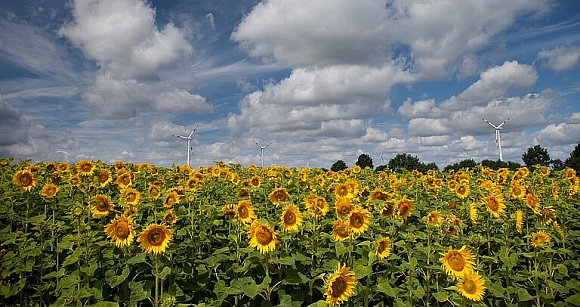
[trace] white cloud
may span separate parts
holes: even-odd
[[[538,55],[538,60],[542,61],[542,66],[559,72],[569,70],[575,69],[580,63],[580,46],[560,46],[550,50],[544,50],[540,51]]]

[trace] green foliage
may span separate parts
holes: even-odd
[[[551,161],[548,151],[544,148],[539,145],[534,145],[536,146],[531,147],[522,155],[522,159],[528,168],[535,166],[533,165],[549,166]]]
[[[574,169],[578,173],[580,173],[580,143],[578,143],[570,155],[565,161],[564,163],[565,167],[568,167]]]
[[[358,158],[356,164],[357,165],[363,169],[367,167],[368,167],[371,169],[373,169],[373,162],[371,157],[367,154],[360,154]]]
[[[466,159],[454,164],[448,165],[444,168],[443,172],[447,172],[451,170],[453,170],[457,171],[463,168],[473,168],[478,164],[472,159]]]
[[[346,164],[343,160],[338,160],[331,166],[331,170],[335,172],[337,172],[348,168]]]

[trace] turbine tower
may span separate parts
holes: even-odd
[[[187,165],[190,166],[190,152],[192,149],[190,146],[190,142],[192,138],[192,136],[197,129],[198,125],[196,125],[196,126],[189,135],[190,136],[173,135],[173,136],[178,138],[187,139]]]
[[[268,143],[264,146],[262,146],[254,140],[253,141],[256,145],[260,147],[260,151],[261,165],[262,169],[264,166],[264,149],[270,145],[272,143],[270,142]]]
[[[501,144],[500,130],[502,130],[504,123],[505,125],[510,118],[507,119],[497,126],[496,126],[487,120],[483,118],[482,118],[484,121],[495,129],[495,137],[496,147],[499,151],[499,160],[502,161],[503,161],[502,153]]]

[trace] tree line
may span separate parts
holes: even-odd
[[[538,145],[529,148],[522,155],[522,159],[524,165],[516,162],[485,159],[478,163],[472,159],[466,159],[456,163],[445,166],[443,172],[451,170],[457,170],[468,167],[473,168],[479,164],[494,169],[507,168],[511,170],[516,170],[522,166],[531,167],[538,165],[551,167],[554,170],[560,170],[568,167],[580,172],[580,143],[578,143],[567,159],[563,161],[560,159],[551,159],[548,150]],[[372,169],[376,172],[387,170],[394,172],[403,172],[406,170],[417,170],[424,173],[430,170],[435,170],[439,171],[439,167],[433,162],[427,163],[421,162],[419,158],[410,154],[404,153],[397,154],[386,163],[388,164],[380,165],[374,168],[372,158],[367,154],[362,153],[358,158],[355,164],[363,169],[367,167]],[[330,170],[335,171],[339,171],[348,168],[347,164],[342,160],[338,160],[331,166]]]

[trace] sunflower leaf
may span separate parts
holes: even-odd
[[[347,248],[345,247],[344,243],[343,243],[339,241],[335,243],[336,256],[339,257],[344,254],[348,252]]]
[[[107,279],[107,283],[108,281],[110,287],[113,288],[117,286],[127,279],[128,275],[129,277],[130,270],[128,267],[124,268],[120,276],[112,276],[108,278]]]
[[[575,306],[580,306],[580,294],[576,294],[571,296],[566,299],[566,302]]]
[[[146,260],[146,254],[144,253],[140,253],[136,255],[127,260],[127,264],[132,265],[145,262]]]
[[[432,294],[436,299],[437,301],[441,303],[447,301],[449,297],[448,293],[444,292],[437,292]]]
[[[380,278],[377,286],[377,289],[388,296],[392,297],[396,297],[397,294],[385,278]]]
[[[517,292],[518,294],[519,301],[529,301],[534,299],[534,297],[529,294],[527,290],[523,288],[519,288]]]

